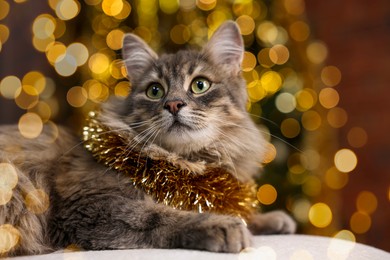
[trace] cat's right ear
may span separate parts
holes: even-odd
[[[158,55],[140,38],[133,34],[126,34],[124,37],[123,42],[122,55],[130,80],[133,80],[137,75],[139,76],[143,71],[149,67],[158,59]]]

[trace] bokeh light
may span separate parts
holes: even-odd
[[[368,136],[366,132],[363,128],[359,127],[354,127],[350,129],[347,136],[348,143],[353,147],[358,148],[362,147],[367,144]]]
[[[43,129],[43,123],[41,118],[37,114],[30,112],[28,112],[20,117],[19,121],[18,126],[20,132],[24,137],[29,139],[33,139],[39,136],[41,133]]]
[[[317,203],[310,207],[309,213],[309,217],[310,223],[319,228],[324,228],[328,226],[331,223],[332,219],[332,212],[328,205],[324,203]]]
[[[342,149],[338,151],[337,152],[334,157],[334,161],[335,165],[339,171],[344,172],[350,172],[354,170],[356,168],[358,160],[355,154],[352,150],[348,149]]]
[[[272,185],[268,184],[264,184],[259,188],[257,193],[257,197],[260,202],[261,203],[265,205],[269,205],[275,202],[275,201],[277,197],[277,192],[275,188]]]
[[[18,245],[21,236],[19,231],[13,226],[9,224],[2,224],[4,225],[0,225],[0,255],[4,254],[10,251],[15,247]]]
[[[42,214],[46,212],[50,205],[49,198],[48,194],[43,190],[41,189],[35,189],[31,191],[26,194],[25,199],[25,204],[27,209],[31,212],[35,214]]]

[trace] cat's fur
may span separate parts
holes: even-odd
[[[47,126],[37,139],[24,139],[15,126],[2,126],[0,130],[0,162],[11,163],[17,171],[19,180],[13,191],[13,197],[6,205],[0,206],[0,225],[10,224],[20,231],[20,243],[7,253],[11,255],[45,253],[72,245],[89,250],[139,248],[188,248],[224,252],[237,252],[250,245],[251,238],[250,229],[254,234],[273,233],[293,233],[296,225],[286,214],[280,212],[254,215],[246,226],[238,217],[181,211],[156,203],[142,191],[133,187],[130,179],[96,162],[88,151],[84,149],[79,140],[63,128],[59,128],[58,138],[53,142],[54,131]],[[100,119],[106,125],[129,138],[129,149],[135,149],[152,158],[167,160],[180,167],[192,170],[196,174],[201,174],[207,165],[224,167],[240,180],[247,182],[257,173],[264,151],[265,142],[246,113],[245,104],[247,99],[245,83],[240,74],[240,66],[243,55],[243,42],[237,26],[231,21],[221,26],[201,51],[184,51],[159,57],[139,38],[131,34],[125,36],[123,50],[123,55],[132,86],[131,94],[126,100],[110,102],[103,107]],[[50,197],[50,208],[42,214],[34,214],[26,208],[24,196],[34,189],[43,189]],[[211,81],[211,88],[203,94],[193,94],[189,88],[193,79],[200,76]],[[159,83],[166,90],[162,99],[152,100],[145,95],[146,88],[152,83]]]

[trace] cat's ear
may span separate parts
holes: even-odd
[[[233,71],[234,73],[238,73],[241,69],[241,65],[243,58],[244,51],[244,47],[243,40],[238,27],[235,22],[229,21],[224,23],[218,28],[204,48],[203,50],[206,54],[210,56],[213,62],[217,64],[221,64],[229,66]]]
[[[131,80],[138,76],[158,59],[158,55],[140,38],[133,34],[125,34],[123,41],[122,56],[126,66],[127,72]]]

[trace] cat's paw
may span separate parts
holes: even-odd
[[[291,234],[296,232],[296,228],[297,226],[295,221],[288,215],[282,211],[273,211],[268,213],[262,214],[257,214],[252,217],[249,222],[248,225],[249,230],[254,234]]]
[[[245,248],[251,245],[252,236],[241,219],[233,217],[216,215],[198,223],[200,224],[193,224],[186,228],[187,229],[178,236],[178,246],[182,248],[204,250],[216,252],[238,253]]]

